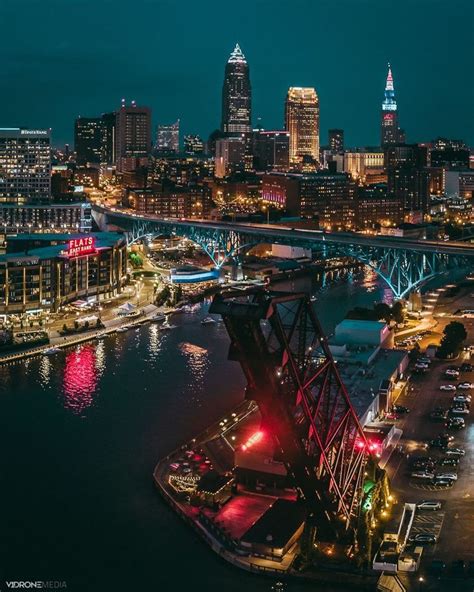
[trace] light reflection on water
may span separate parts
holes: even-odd
[[[204,378],[206,373],[210,367],[210,362],[208,352],[208,350],[195,344],[188,342],[179,343],[179,349],[186,361],[186,365],[189,371],[190,379],[186,386],[189,388],[192,393],[191,400],[200,407],[203,404],[198,392],[201,392],[204,384]]]
[[[100,391],[101,378],[113,383],[125,368],[126,378],[138,382],[139,389],[144,392],[151,388],[176,388],[178,394],[194,405],[202,406],[213,368],[213,351],[220,346],[222,339],[227,343],[226,331],[221,323],[203,329],[199,323],[207,313],[210,300],[205,300],[197,314],[182,314],[173,319],[176,329],[170,332],[162,332],[158,324],[144,325],[125,334],[109,336],[62,352],[53,357],[44,356],[25,360],[19,364],[28,380],[36,382],[46,391],[51,390],[59,393],[58,399],[67,411],[80,417],[85,416],[89,410],[97,405],[101,397],[107,398],[115,393],[108,387]],[[389,302],[391,295],[373,271],[366,267],[364,271],[340,270],[333,272],[327,283],[309,277],[292,280],[275,286],[277,290],[313,290],[316,295],[315,305],[325,331],[331,333],[335,324],[341,320],[349,308],[358,305],[369,305],[373,301],[383,299]],[[0,390],[11,390],[15,379],[13,367],[1,369],[6,376]],[[225,370],[221,379],[225,384]]]
[[[52,373],[52,369],[53,367],[50,358],[46,356],[42,356],[40,361],[39,368],[39,375],[40,383],[44,388],[50,384]]]
[[[67,352],[64,364],[63,385],[63,401],[64,407],[76,415],[80,415],[89,407],[93,404],[96,389],[100,371],[97,367],[97,355],[95,345],[88,344]]]

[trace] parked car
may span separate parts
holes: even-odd
[[[423,479],[427,479],[429,480],[434,479],[435,475],[433,472],[423,471],[415,471],[411,473],[411,477],[414,478]]]
[[[450,448],[445,451],[445,454],[449,456],[457,457],[461,457],[465,455],[465,450],[461,448]]]
[[[461,363],[460,370],[462,372],[472,372],[474,368],[474,367],[472,364],[465,362],[462,365]]]
[[[471,401],[471,397],[470,395],[462,394],[458,394],[453,397],[453,402],[456,403],[470,403]]]
[[[449,488],[453,486],[454,485],[454,481],[452,480],[440,478],[436,477],[434,480],[434,485],[441,488]]]
[[[437,538],[436,535],[432,534],[418,533],[419,534],[412,535],[408,538],[409,542],[423,544],[433,544],[437,542]]]
[[[455,473],[440,473],[442,474],[437,474],[436,477],[438,479],[446,479],[454,481],[457,481],[458,477],[459,476]]]
[[[398,413],[409,413],[410,411],[410,409],[405,406],[401,405],[393,405],[392,410],[393,412]]]
[[[424,500],[422,501],[417,503],[417,506],[416,506],[418,510],[429,510],[436,511],[441,509],[442,505],[440,501],[434,501]]]
[[[414,470],[420,471],[421,470],[425,470],[432,471],[436,465],[435,461],[429,460],[419,460],[411,463],[411,469]]]
[[[429,367],[429,365],[425,363],[421,362],[417,362],[415,365],[415,368],[420,369],[428,369]]]
[[[454,456],[450,457],[446,457],[439,460],[439,465],[444,466],[454,466],[454,467],[458,466],[459,462],[459,458],[458,458]]]
[[[465,428],[465,422],[463,418],[459,417],[452,417],[447,420],[446,424],[445,424],[447,429],[461,429]]]
[[[451,384],[446,384],[448,385],[442,385],[439,387],[441,391],[456,391],[457,387],[455,385]]]
[[[469,413],[469,407],[462,403],[457,403],[450,408],[450,415],[468,415]]]
[[[445,374],[446,377],[458,377],[460,373],[459,370],[451,369],[447,369],[444,374]]]
[[[430,414],[430,418],[434,420],[446,420],[448,416],[448,410],[444,409],[434,409]]]
[[[445,449],[450,444],[446,440],[438,438],[434,438],[436,439],[433,439],[428,442],[428,446],[432,448],[438,448]]]
[[[469,382],[464,382],[460,384],[459,383],[458,388],[464,390],[469,390],[473,388],[474,388],[474,384],[473,384]]]

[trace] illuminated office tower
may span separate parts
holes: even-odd
[[[251,87],[249,73],[249,68],[245,57],[237,43],[226,64],[222,95],[222,114],[221,131],[228,134],[251,132]]]
[[[296,164],[300,163],[309,158],[316,162],[319,162],[319,100],[315,88],[290,87],[286,98],[285,111],[286,129],[290,134],[290,163]]]
[[[50,201],[51,187],[51,160],[50,129],[0,128],[0,204],[46,204]]]
[[[131,171],[142,166],[146,166],[148,162],[148,157],[151,147],[151,110],[147,107],[140,107],[136,105],[135,101],[132,101],[130,106],[126,106],[124,99],[120,108],[116,114],[116,134],[115,132],[117,168],[118,172]]]
[[[397,104],[395,99],[395,95],[393,79],[391,68],[389,63],[384,95],[384,99],[382,104],[381,117],[381,147],[398,143],[402,140],[403,134],[398,125],[398,115]]]
[[[74,139],[74,147],[76,154],[76,161],[78,165],[84,165],[87,163],[100,163],[102,150],[102,122],[100,117],[79,117],[75,120]]]

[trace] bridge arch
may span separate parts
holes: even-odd
[[[320,252],[323,259],[332,256],[350,257],[368,266],[386,283],[397,299],[403,298],[436,276],[452,268],[468,269],[474,255],[474,250],[463,244],[435,243],[428,241],[394,239],[387,237],[368,237],[347,233],[325,233],[267,226],[237,225],[209,221],[148,219],[123,212],[117,212],[98,206],[93,206],[93,216],[99,226],[104,229],[111,225],[127,234],[129,245],[147,236],[157,236],[165,234],[185,237],[201,247],[218,269],[229,259],[238,262],[242,254],[257,244],[268,243],[298,246]]]

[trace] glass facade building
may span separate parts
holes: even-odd
[[[222,117],[221,128],[222,132],[232,134],[242,132],[251,132],[251,88],[249,72],[249,67],[240,47],[237,43],[230,56],[225,68],[225,74],[222,95]]]
[[[285,107],[285,115],[286,129],[290,134],[290,146],[289,155],[291,164],[301,164],[306,157],[315,162],[319,162],[319,99],[315,89],[313,88],[290,87],[287,95]]]

